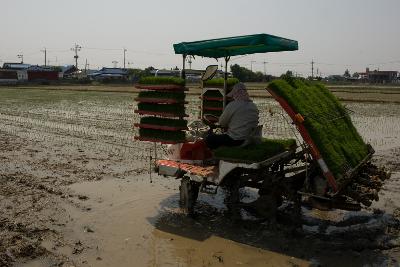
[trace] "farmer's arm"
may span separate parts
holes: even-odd
[[[234,110],[233,109],[234,107],[233,102],[230,102],[225,108],[219,119],[219,125],[225,128],[227,128],[231,119]]]

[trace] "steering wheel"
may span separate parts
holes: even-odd
[[[220,127],[216,124],[218,121],[219,117],[212,114],[203,114],[203,119],[206,124],[212,129],[213,129]]]

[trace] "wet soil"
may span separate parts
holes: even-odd
[[[223,203],[224,191],[219,189],[216,195],[201,194],[196,208],[197,216],[193,218],[185,217],[178,208],[178,193],[179,181],[149,174],[149,154],[154,146],[132,141],[131,122],[135,119],[131,106],[133,97],[127,94],[93,93],[79,96],[66,93],[55,99],[33,90],[28,93],[8,92],[0,98],[0,266],[232,266],[398,266],[400,257],[400,159],[400,106],[392,104],[347,103],[356,126],[366,141],[370,142],[376,150],[374,161],[392,171],[392,178],[386,182],[380,194],[380,200],[361,212],[303,210],[303,232],[297,232],[282,218],[278,225],[259,220],[244,212],[239,222],[234,222],[225,214],[226,208]],[[290,129],[265,113],[263,120],[268,134],[287,136],[291,134]],[[256,100],[261,107],[278,108],[271,100]],[[250,198],[256,193],[250,190],[246,193]],[[158,155],[162,155],[163,149],[158,147]]]

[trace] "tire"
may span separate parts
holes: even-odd
[[[195,182],[191,181],[189,177],[183,177],[181,181],[181,184],[179,188],[180,192],[180,199],[179,203],[182,210],[186,215],[190,215],[190,216],[194,214],[194,207],[198,196],[199,190],[199,185]]]
[[[226,192],[224,201],[226,206],[228,210],[228,214],[230,215],[233,220],[240,220],[241,216],[240,215],[240,206],[239,208],[240,202],[240,191],[239,193],[240,185],[240,181],[238,180],[232,180],[234,181],[230,181],[230,183],[225,186]]]

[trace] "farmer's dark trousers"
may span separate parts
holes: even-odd
[[[213,134],[209,134],[205,139],[206,145],[211,149],[215,149],[221,146],[229,146],[227,147],[235,146],[239,146],[243,144],[244,140],[236,140],[232,139],[229,135],[225,134],[220,135],[211,133]]]

